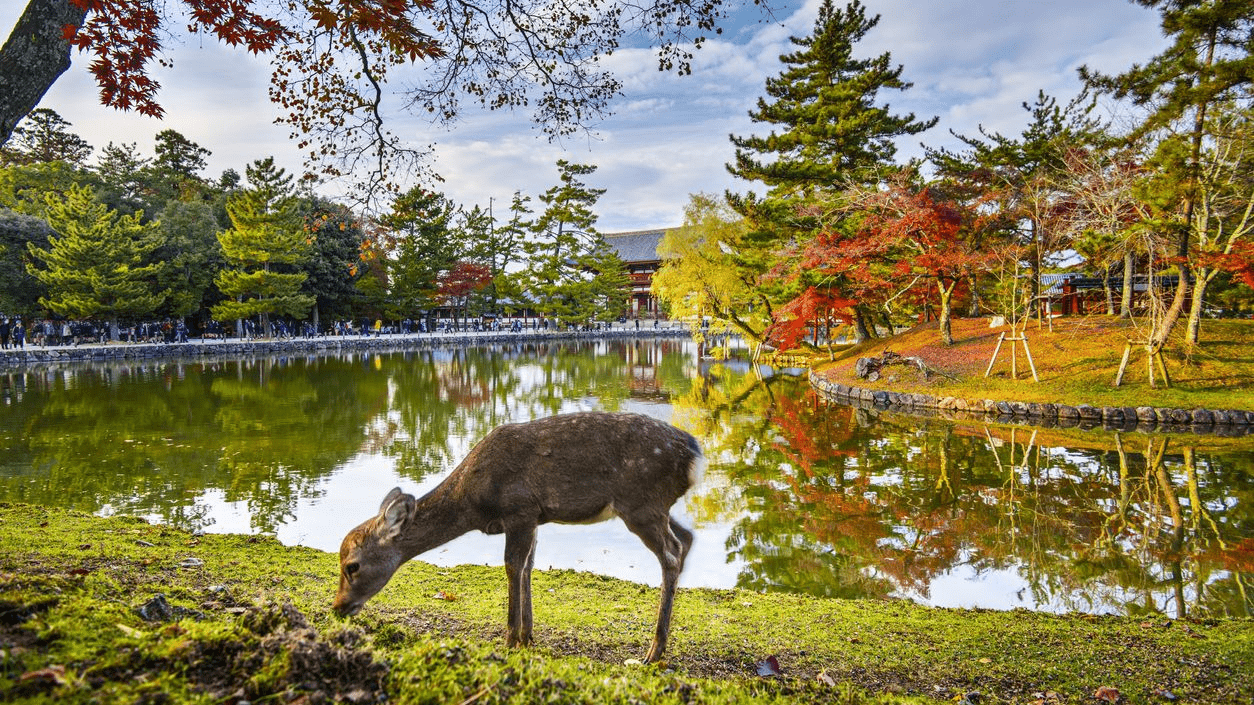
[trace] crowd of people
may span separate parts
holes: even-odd
[[[265,338],[282,339],[346,336],[409,334],[436,332],[521,332],[525,330],[546,331],[560,328],[555,321],[540,317],[526,320],[490,318],[453,320],[449,319],[406,319],[387,325],[381,320],[338,320],[320,330],[312,321],[298,321],[278,318],[271,321],[268,334],[255,319],[245,319],[238,324],[210,321],[201,329],[191,329],[183,320],[173,319],[124,324],[118,328],[117,338],[120,342],[159,344],[187,343],[190,338],[213,340],[237,339],[250,340]],[[55,347],[108,342],[110,338],[108,326],[94,322],[45,319],[25,325],[20,317],[0,314],[0,346],[4,349],[21,349],[27,346]],[[580,331],[615,327],[609,323],[596,323],[579,327]],[[632,324],[624,318],[617,322],[627,328]],[[635,320],[635,328],[640,329],[640,320]]]

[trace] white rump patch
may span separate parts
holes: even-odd
[[[688,471],[689,489],[695,487],[701,482],[708,464],[706,457],[702,454],[694,458],[689,466]]]

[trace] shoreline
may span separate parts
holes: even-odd
[[[197,360],[263,354],[312,354],[350,352],[379,352],[497,344],[579,340],[669,337],[686,337],[691,335],[686,327],[634,329],[629,328],[589,331],[453,332],[339,336],[254,340],[228,339],[198,339],[184,343],[95,343],[65,346],[30,346],[0,351],[0,373],[48,364],[157,360]]]
[[[1074,405],[1012,401],[980,400],[864,388],[834,382],[811,370],[809,383],[819,394],[833,401],[858,408],[897,412],[921,417],[951,420],[972,420],[1046,428],[1077,428],[1081,430],[1100,429],[1109,431],[1150,432],[1179,432],[1230,437],[1254,436],[1254,412],[1241,410],[1184,409],[1146,406],[1130,407],[1097,407],[1086,404]]]

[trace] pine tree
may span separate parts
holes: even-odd
[[[291,177],[275,166],[272,158],[267,158],[245,168],[250,187],[229,197],[225,208],[234,228],[219,232],[218,238],[229,267],[219,273],[215,283],[223,294],[234,299],[219,303],[211,309],[215,319],[225,321],[260,316],[262,330],[270,336],[270,315],[288,315],[302,319],[314,303],[314,297],[300,292],[308,274],[298,269],[310,255],[311,237],[296,214],[296,202],[291,191]]]
[[[558,160],[559,182],[538,198],[546,207],[531,227],[534,239],[525,245],[530,267],[524,274],[525,283],[521,288],[535,297],[538,311],[567,325],[577,325],[587,322],[594,314],[592,279],[596,276],[592,255],[603,241],[595,229],[596,216],[592,209],[605,190],[589,188],[579,178],[594,173],[597,167]]]
[[[901,80],[902,66],[893,67],[889,52],[872,59],[857,59],[852,48],[878,23],[879,17],[867,18],[862,4],[855,0],[843,10],[835,9],[831,0],[823,1],[811,36],[789,38],[799,50],[780,57],[786,68],[778,77],[767,79],[765,91],[772,101],[760,97],[750,116],[754,121],[780,127],[766,136],[730,137],[736,148],[735,163],[727,166],[731,173],[749,181],[762,181],[776,198],[808,195],[817,190],[837,188],[847,181],[862,183],[875,179],[875,169],[892,161],[895,155],[894,138],[916,134],[934,126],[936,118],[920,123],[913,114],[893,115],[887,106],[875,105],[880,90],[907,90],[912,84]]]
[[[907,90],[912,84],[902,80],[903,67],[893,65],[889,52],[868,60],[854,57],[854,45],[878,24],[879,16],[868,18],[860,1],[853,0],[842,11],[826,0],[820,7],[812,36],[789,38],[798,51],[779,57],[785,68],[778,77],[767,79],[765,96],[749,114],[753,121],[779,127],[766,136],[730,137],[736,148],[735,162],[726,166],[732,174],[750,181],[760,181],[769,188],[765,196],[726,194],[727,201],[750,225],[750,232],[736,261],[746,279],[753,279],[775,303],[786,301],[816,285],[800,270],[794,276],[767,278],[765,273],[778,266],[783,246],[801,244],[817,235],[819,224],[813,217],[814,206],[844,188],[876,183],[881,168],[892,164],[895,154],[894,139],[928,130],[937,120],[917,121],[914,114],[898,115],[876,102],[882,90]],[[859,308],[855,325],[860,340],[870,335],[865,312]],[[838,289],[841,282],[828,279],[821,286]]]
[[[390,230],[389,243],[392,256],[388,261],[388,277],[390,281],[390,301],[397,317],[409,317],[431,312],[438,304],[437,293],[439,277],[455,264],[458,253],[458,243],[453,230],[453,218],[457,209],[443,194],[415,187],[393,200],[391,212],[380,219],[380,223]]]
[[[166,293],[156,291],[154,283],[162,267],[150,258],[161,243],[156,235],[157,224],[142,224],[142,213],[122,216],[94,200],[90,188],[74,186],[63,197],[50,195],[47,200],[46,219],[56,234],[50,235],[47,249],[28,244],[27,250],[42,266],[28,264],[28,271],[48,288],[48,293],[38,303],[57,314],[76,319],[103,318],[108,322],[111,339],[116,340],[119,317],[143,317],[155,311],[166,297]]]
[[[1254,6],[1247,0],[1138,0],[1139,4],[1159,10],[1165,35],[1173,38],[1172,45],[1143,65],[1136,65],[1118,76],[1104,75],[1083,67],[1080,73],[1090,87],[1133,102],[1149,111],[1143,123],[1131,134],[1133,139],[1162,131],[1156,161],[1169,169],[1179,201],[1173,220],[1161,229],[1176,236],[1176,260],[1180,275],[1175,296],[1161,323],[1150,335],[1152,348],[1162,348],[1192,295],[1194,304],[1187,339],[1190,344],[1196,343],[1206,276],[1205,272],[1195,288],[1195,247],[1199,241],[1213,240],[1217,233],[1207,232],[1221,221],[1205,211],[1203,179],[1206,159],[1203,152],[1216,138],[1215,126],[1224,124],[1223,120],[1215,121],[1210,113],[1235,101],[1248,103],[1254,75],[1251,52],[1254,47]]]
[[[38,108],[29,113],[13,132],[12,140],[0,151],[0,160],[16,164],[44,163],[58,161],[80,168],[93,150],[92,146],[76,134],[68,130],[72,125],[52,109]]]

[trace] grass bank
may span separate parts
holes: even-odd
[[[1030,323],[1025,332],[1040,381],[1033,382],[1023,350],[1018,350],[1018,379],[1011,379],[1010,343],[1004,343],[990,377],[984,377],[1001,334],[1009,327],[990,328],[988,318],[953,320],[953,346],[942,345],[935,321],[888,338],[877,339],[839,350],[833,359],[814,357],[814,372],[842,384],[869,388],[965,398],[1097,406],[1148,406],[1191,409],[1196,408],[1254,410],[1254,320],[1207,320],[1203,326],[1200,344],[1189,353],[1179,330],[1164,356],[1172,387],[1153,389],[1149,387],[1145,352],[1134,346],[1123,384],[1117,388],[1113,384],[1127,341],[1143,339],[1144,332],[1140,323],[1106,316],[1057,318],[1051,328]],[[877,356],[888,349],[903,356],[916,356],[943,374],[924,379],[922,374],[903,366],[888,367],[879,381],[871,382],[857,378],[853,368],[859,357]]]
[[[363,613],[347,623],[330,616],[336,556],[259,537],[193,534],[129,518],[104,518],[25,505],[0,505],[0,700],[13,702],[190,703],[679,703],[923,702],[1016,703],[1169,702],[1248,703],[1254,691],[1254,620],[1171,620],[1160,617],[1125,618],[923,608],[904,602],[844,601],[728,590],[680,590],[668,662],[654,666],[626,665],[646,650],[657,589],[573,571],[539,571],[534,578],[537,648],[507,651],[501,641],[506,587],[502,569],[470,566],[449,569],[411,561]],[[779,675],[758,674],[769,657],[779,664]]]

